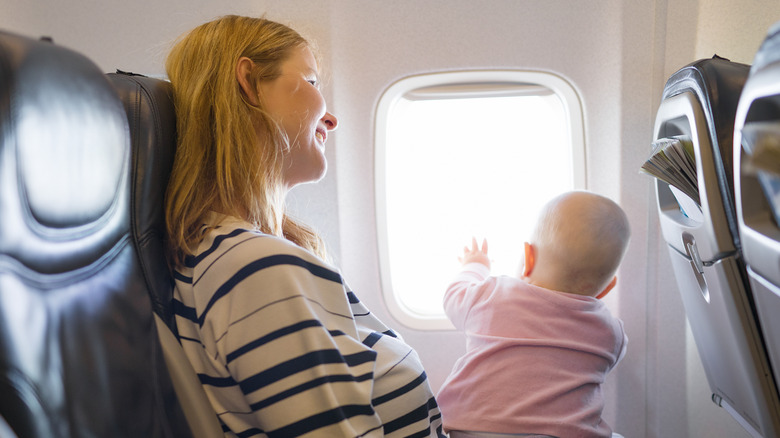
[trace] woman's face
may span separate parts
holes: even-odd
[[[337,127],[337,118],[326,111],[325,101],[320,91],[317,63],[309,47],[300,47],[292,51],[291,56],[281,64],[281,75],[274,80],[261,82],[259,86],[259,95],[271,117],[278,122],[289,138],[291,150],[284,152],[283,179],[288,189],[298,184],[317,181],[325,175],[327,164],[324,152],[324,147],[328,134]]]

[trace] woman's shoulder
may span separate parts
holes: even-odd
[[[275,258],[281,257],[286,258],[298,259],[305,263],[318,265],[329,269],[333,269],[318,257],[310,252],[283,238],[264,233],[247,222],[237,218],[228,216],[222,216],[212,221],[206,226],[204,235],[194,255],[188,258],[187,264],[192,268],[206,261],[208,265],[215,263],[239,266],[262,259]]]
[[[248,222],[234,217],[223,217],[221,220],[205,225],[206,231],[199,247],[199,252],[206,251],[211,247],[226,242],[233,245],[238,244],[251,246],[255,248],[265,248],[269,251],[292,252],[302,251],[303,249],[284,239],[276,236],[264,233],[256,228]]]

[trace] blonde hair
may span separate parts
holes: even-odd
[[[538,248],[539,254],[535,270],[544,270],[544,274],[553,285],[555,290],[586,295],[595,295],[602,291],[612,279],[625,253],[630,237],[630,226],[625,212],[613,201],[605,197],[585,191],[572,191],[554,198],[543,207],[531,239]]]
[[[281,65],[297,47],[312,47],[300,34],[285,25],[264,19],[230,15],[200,25],[181,38],[172,49],[166,61],[166,70],[172,86],[177,118],[177,151],[167,192],[165,209],[168,238],[167,255],[172,266],[180,266],[185,256],[193,253],[203,234],[206,216],[212,211],[238,217],[249,222],[260,231],[285,238],[322,257],[326,256],[322,240],[313,230],[287,216],[284,210],[284,192],[282,180],[282,157],[290,145],[285,133],[263,108],[263,101],[254,106],[247,100],[234,74],[239,57],[247,57],[255,63],[249,77],[255,88],[260,81],[272,80],[280,75]],[[258,138],[256,126],[260,126],[264,137]]]

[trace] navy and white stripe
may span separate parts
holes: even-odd
[[[440,414],[417,353],[370,313],[345,283],[338,271],[308,252],[285,240],[252,231],[250,224],[229,217],[206,234],[198,249],[175,274],[176,286],[174,303],[179,339],[224,427],[226,437],[295,437],[299,436],[378,437],[442,436]]]

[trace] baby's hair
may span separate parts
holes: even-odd
[[[630,235],[630,228],[626,214],[614,201],[600,195],[584,191],[566,192],[550,201],[542,209],[535,229],[530,240],[537,248],[539,255],[536,269],[542,268],[552,273],[558,290],[586,295],[595,295],[608,285],[614,275],[627,248]]]

